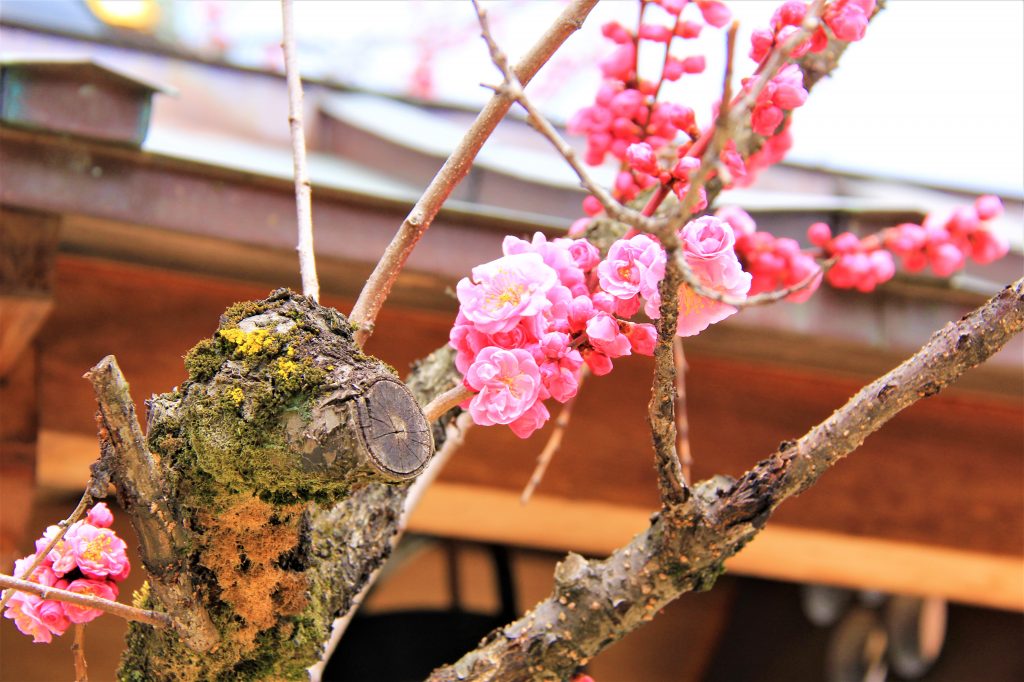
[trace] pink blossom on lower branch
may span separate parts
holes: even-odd
[[[751,275],[743,270],[735,252],[735,235],[729,223],[715,216],[705,216],[689,222],[679,234],[683,247],[683,255],[687,264],[704,287],[731,296],[746,296],[751,286]],[[737,312],[737,308],[699,295],[684,284],[679,290],[679,318],[677,335],[682,336],[691,336]]]
[[[62,635],[64,631],[53,633],[38,610],[44,601],[37,596],[22,592],[16,592],[11,596],[4,613],[4,617],[12,619],[19,631],[27,635],[32,635],[34,643],[51,643],[53,634]]]
[[[535,360],[530,352],[520,349],[505,350],[497,347],[488,347],[481,351],[465,375],[465,382],[468,387],[478,392],[470,401],[469,410],[474,422],[479,425],[511,424],[529,410],[538,399],[541,386],[541,375]]]
[[[65,589],[72,592],[112,600],[117,598],[120,589],[112,580],[96,580],[83,578],[71,582]],[[78,624],[90,622],[103,614],[101,610],[68,603],[63,603],[63,610],[70,622]]]

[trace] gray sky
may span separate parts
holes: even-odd
[[[795,146],[789,158],[803,163],[1016,195],[1024,194],[1024,4],[1013,0],[890,0],[888,8],[873,22],[864,41],[850,47],[835,78],[821,84],[794,119]],[[389,91],[406,92],[424,35],[438,47],[432,71],[436,95],[442,99],[478,104],[488,95],[478,83],[498,81],[475,30],[475,18],[468,3],[443,1],[375,2],[297,2],[296,17],[304,73]],[[565,53],[530,88],[555,118],[564,119],[592,97],[599,78],[593,59],[608,52],[609,43],[599,37],[600,24],[614,17],[629,25],[636,13],[635,1],[605,0],[596,9],[581,32],[569,40]],[[272,47],[279,39],[279,4],[272,2],[223,2],[220,32],[229,39],[229,58],[255,65],[269,66],[278,58]],[[490,3],[497,38],[513,57],[525,50],[565,3],[548,0],[503,0]],[[708,56],[706,75],[685,77],[669,95],[694,108],[705,123],[718,90],[723,59],[721,32],[708,30],[692,47]],[[746,56],[751,29],[766,26],[777,1],[748,0],[729,3],[742,24],[737,69],[741,73],[754,65]],[[178,30],[197,47],[207,43],[211,32],[200,2],[176,4]]]

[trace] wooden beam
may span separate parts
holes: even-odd
[[[1024,561],[1018,558],[808,530],[770,523],[766,530],[726,564],[731,573],[786,581],[828,584],[898,594],[942,597],[948,600],[994,608],[1024,611]],[[518,493],[442,482],[432,486],[410,520],[409,530],[456,538],[504,543],[558,551],[571,550],[597,556],[605,555],[648,525],[651,510],[537,495],[525,506],[520,505]]]
[[[6,376],[35,337],[53,307],[52,292],[53,272],[59,234],[59,219],[55,216],[0,207],[0,377]]]
[[[899,594],[940,596],[952,601],[994,608],[1024,611],[1024,559],[1017,557],[812,530],[771,522],[765,532],[726,565],[732,573],[786,581],[820,583]],[[492,542],[560,552],[570,550],[596,556],[605,555],[645,528],[654,509],[536,494],[525,507],[520,504],[518,491],[440,481],[430,488],[408,526],[413,531],[480,542]],[[88,477],[88,467],[98,454],[95,439],[73,433],[45,430],[40,433],[40,488],[65,491],[82,489]]]
[[[35,493],[36,440],[38,425],[38,384],[36,374],[36,351],[30,348],[19,354],[20,358],[8,374],[0,379],[0,501],[0,561],[4,567],[9,567],[14,559],[20,558],[31,551],[31,538],[26,537],[27,523],[32,509]]]

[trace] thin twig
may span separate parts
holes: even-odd
[[[306,159],[306,145],[303,120],[303,93],[295,46],[293,8],[293,0],[281,0],[283,31],[282,43],[289,101],[289,122],[293,157],[298,233],[298,251],[303,294],[319,302],[319,287],[314,253],[311,199],[311,185],[308,175]]]
[[[686,266],[681,268],[683,282],[695,293],[703,297],[738,308],[746,308],[775,303],[791,295],[807,288],[823,277],[824,273],[828,271],[837,260],[833,257],[823,262],[818,270],[814,271],[802,280],[787,287],[747,297],[740,297],[720,292],[705,286],[693,272],[685,262],[684,258],[681,254],[677,260]]]
[[[0,573],[0,587],[34,594],[44,599],[66,602],[89,608],[101,610],[128,620],[141,622],[161,628],[169,627],[172,623],[169,614],[148,610],[140,609],[118,602],[86,594],[82,594],[52,587],[45,586],[6,575]]]
[[[470,128],[410,212],[375,267],[359,295],[349,319],[358,326],[355,336],[357,343],[364,345],[373,332],[375,320],[394,283],[412,251],[458,183],[468,174],[477,153],[512,105],[512,99],[501,93],[496,93],[482,110]],[[521,83],[527,83],[550,58],[569,36],[579,29],[598,0],[574,0],[563,11],[551,26],[516,66],[515,72]]]
[[[684,353],[683,342],[679,336],[675,336],[673,340],[673,354],[675,366],[675,377],[676,393],[675,410],[676,432],[676,449],[679,455],[682,473],[684,481],[689,482],[693,481],[691,468],[693,463],[689,437],[685,376],[688,368]]]
[[[37,552],[33,561],[23,576],[26,580],[30,580],[35,571],[63,538],[68,530],[82,515],[93,499],[88,490],[92,486],[87,484],[87,491],[83,495],[75,509],[68,517],[57,524],[59,530],[41,552]],[[0,612],[5,606],[13,593],[7,592],[0,600]]]
[[[87,665],[84,648],[85,636],[85,623],[76,623],[74,626],[74,638],[72,646],[72,650],[74,658],[75,674],[75,682],[88,682]]]
[[[726,36],[726,62],[719,110],[715,120],[710,139],[702,157],[698,170],[690,179],[689,186],[676,211],[679,217],[678,223],[685,223],[693,214],[701,191],[704,187],[711,172],[718,167],[722,148],[732,132],[733,126],[731,115],[732,107],[732,79],[738,21],[731,24]],[[673,220],[667,228],[674,235],[676,224]],[[684,262],[681,267],[684,273],[689,270],[689,266]],[[664,242],[664,235],[659,235]]]
[[[599,201],[609,217],[645,232],[650,232],[656,229],[658,222],[620,203],[598,183],[593,180],[579,159],[575,151],[555,129],[542,113],[535,107],[523,90],[523,85],[509,66],[507,57],[497,44],[490,31],[486,11],[474,0],[473,5],[476,10],[481,29],[481,34],[488,47],[492,62],[502,74],[504,80],[502,85],[486,87],[515,101],[527,112],[530,123],[551,143],[576,174],[582,186]]]
[[[527,484],[521,494],[520,503],[526,505],[542,480],[553,457],[560,447],[565,432],[570,422],[573,409],[584,380],[589,375],[589,371],[585,366],[581,371],[578,381],[577,394],[566,401],[554,423],[554,429],[539,456],[534,470]]]
[[[473,397],[476,394],[464,385],[461,382],[459,385],[437,396],[423,408],[423,413],[429,423],[435,421],[451,409],[457,406],[464,401]]]

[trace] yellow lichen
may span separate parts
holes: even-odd
[[[280,379],[287,380],[293,378],[301,372],[302,368],[300,364],[294,361],[283,358],[279,358],[277,362],[277,374]]]
[[[227,392],[229,397],[236,406],[240,405],[243,401],[244,397],[244,393],[241,388],[236,386],[232,388]]]
[[[257,329],[249,333],[237,328],[219,330],[217,334],[235,346],[235,350],[239,355],[250,356],[266,352],[276,352],[278,345],[278,340],[271,335],[267,330]]]

